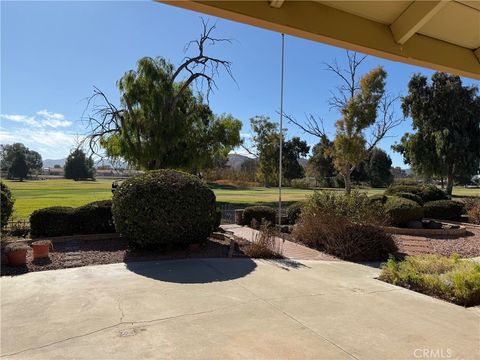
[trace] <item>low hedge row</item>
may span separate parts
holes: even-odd
[[[115,232],[115,228],[113,223],[111,210],[112,204],[112,200],[104,200],[90,203],[77,208],[56,206],[40,209],[33,212],[30,217],[31,236],[64,236],[78,234],[85,234],[106,233]]]

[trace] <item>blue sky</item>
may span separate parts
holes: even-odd
[[[5,2],[1,2],[1,80],[0,143],[21,142],[41,153],[44,159],[63,158],[85,132],[85,125],[82,119],[86,104],[86,98],[92,94],[94,85],[101,89],[115,102],[119,102],[115,83],[127,70],[135,68],[136,61],[143,56],[162,56],[178,65],[185,55],[184,50],[185,44],[199,35],[201,30],[201,16],[217,25],[217,36],[235,40],[230,44],[221,44],[212,49],[211,53],[231,61],[236,84],[224,72],[217,80],[218,90],[210,97],[210,105],[215,113],[230,113],[243,122],[242,134],[248,139],[250,118],[256,115],[264,115],[276,120],[279,107],[280,61],[280,34],[221,19],[212,18],[196,13],[149,1],[133,2]],[[285,112],[302,120],[309,112],[324,118],[326,131],[334,136],[334,122],[340,115],[327,107],[330,93],[339,83],[337,78],[325,70],[323,63],[336,59],[341,63],[345,62],[345,50],[293,37],[287,36],[285,50]],[[405,94],[410,75],[418,71],[430,77],[432,70],[393,62],[369,56],[361,69],[365,72],[378,65],[383,65],[388,74],[387,88],[393,95]],[[397,128],[379,145],[391,155],[394,166],[404,166],[401,156],[390,151],[390,145],[411,129],[411,122],[408,118],[401,126]],[[298,135],[313,145],[316,139],[303,133],[290,124],[285,124],[289,137]],[[464,79],[465,84],[475,84],[474,80]],[[399,107],[396,115],[402,116]]]

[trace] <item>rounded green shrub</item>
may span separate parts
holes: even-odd
[[[439,200],[435,201],[431,201],[424,204],[424,213],[425,217],[436,219],[445,220],[456,220],[460,218],[464,211],[464,204],[460,202],[451,200]]]
[[[243,214],[243,225],[248,225],[248,226],[252,225],[252,221],[255,220],[259,224],[263,222],[268,222],[275,225],[276,219],[276,212],[273,208],[266,206],[252,206],[244,209]]]
[[[2,229],[6,225],[13,212],[14,199],[12,194],[8,186],[2,182],[0,182],[1,192],[0,206],[1,204],[0,212],[0,224]]]
[[[435,185],[428,184],[422,186],[422,192],[420,196],[424,202],[424,203],[432,201],[441,200],[446,200],[447,198],[447,194]]]
[[[32,236],[66,236],[75,234],[75,209],[71,207],[54,206],[36,210],[30,215],[30,230]]]
[[[386,201],[384,206],[387,214],[390,218],[391,224],[396,226],[405,224],[410,221],[422,220],[423,214],[423,208],[414,201],[400,197],[394,196],[389,196]]]
[[[408,193],[400,192],[396,194],[396,196],[414,201],[418,204],[418,205],[423,206],[424,202],[421,197],[415,194],[411,193]]]
[[[216,210],[214,193],[197,177],[186,173],[173,170],[156,170],[125,180],[114,193],[112,210],[115,226],[118,232],[128,240],[131,247],[138,248],[172,248],[183,247],[191,244],[204,242],[213,230]]]
[[[304,206],[304,202],[298,202],[291,204],[287,209],[287,216],[289,224],[295,224],[302,211],[302,207]]]

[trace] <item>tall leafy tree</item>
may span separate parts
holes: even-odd
[[[206,100],[215,85],[215,78],[222,67],[231,76],[230,62],[206,55],[207,46],[226,40],[213,37],[212,32],[215,27],[209,27],[204,23],[203,32],[199,39],[188,44],[197,46],[198,53],[194,56],[186,58],[177,68],[162,57],[154,58],[145,57],[138,61],[136,70],[130,70],[116,83],[120,94],[120,106],[115,106],[101,90],[96,89],[91,101],[94,111],[90,120],[91,132],[89,139],[90,149],[95,153],[105,152],[110,158],[123,158],[136,168],[143,169],[175,168],[193,172],[197,172],[218,162],[219,158],[225,158],[232,149],[241,144],[240,131],[242,123],[230,115],[214,115],[202,95],[194,93],[193,85],[206,86]]]
[[[269,117],[257,116],[250,119],[250,126],[253,133],[252,140],[255,149],[251,153],[258,158],[257,175],[259,181],[263,182],[265,186],[270,186],[278,183],[278,179],[279,133],[277,124],[270,121]]]
[[[308,161],[307,168],[310,175],[314,177],[318,181],[322,181],[325,179],[334,177],[336,173],[335,169],[331,155],[331,151],[332,143],[327,136],[322,136],[318,144],[314,145],[312,149],[312,154]]]
[[[370,154],[367,165],[367,170],[368,178],[369,182],[372,187],[385,187],[389,185],[393,182],[393,176],[391,170],[392,161],[389,155],[383,150],[378,148],[374,148]]]
[[[447,181],[446,192],[451,195],[455,178],[467,175],[471,176],[479,172],[480,168],[480,100],[477,87],[463,85],[460,77],[439,72],[432,75],[430,84],[425,76],[418,74],[413,75],[408,86],[408,95],[402,98],[402,106],[404,114],[412,118],[414,133],[403,136],[401,142],[393,147],[403,155],[406,163],[410,164],[415,171],[425,176],[446,176]]]
[[[91,157],[87,157],[84,151],[80,149],[76,149],[70,153],[66,160],[64,168],[64,177],[67,179],[72,179],[76,181],[81,180],[94,179],[94,175],[95,173],[93,160]]]
[[[21,143],[14,143],[12,144],[8,144],[0,145],[0,150],[1,166],[2,170],[8,173],[13,161],[17,156],[17,154],[22,153],[24,156],[25,161],[27,165],[27,173],[30,175],[37,173],[42,169],[43,164],[41,155],[38,152],[31,150]]]
[[[25,153],[21,152],[16,152],[13,154],[13,158],[10,166],[8,170],[8,174],[9,178],[18,179],[21,181],[27,177],[29,169],[28,166],[26,159]]]
[[[253,132],[252,138],[255,149],[253,153],[258,159],[257,174],[259,180],[263,182],[266,186],[278,185],[279,163],[280,133],[277,124],[270,121],[269,117],[258,116],[250,119],[251,128]],[[309,147],[306,142],[297,137],[291,139],[283,142],[282,151],[282,175],[287,181],[296,178],[300,178],[304,176],[304,172],[303,167],[299,164],[298,159],[307,155],[309,151]]]

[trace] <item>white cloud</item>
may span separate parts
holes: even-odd
[[[38,126],[38,124],[34,117],[26,116],[27,115],[9,114],[0,114],[0,118],[10,121],[20,123],[22,123],[33,126]]]
[[[21,123],[39,128],[64,128],[72,126],[72,121],[66,120],[64,115],[59,113],[52,113],[45,109],[37,111],[36,116],[32,116],[15,114],[0,114],[0,118],[12,122]]]
[[[4,129],[0,130],[0,143],[7,143],[20,142],[29,148],[33,150],[39,151],[44,159],[57,159],[64,158],[78,142],[78,136],[74,134],[64,132],[59,130],[55,130],[39,128],[34,129],[22,128],[8,130]]]
[[[45,126],[54,127],[52,128],[64,127],[68,127],[73,124],[72,123],[71,121],[65,120],[65,116],[63,114],[57,113],[52,113],[45,109],[37,112],[37,116],[38,115],[42,117],[41,123]]]

